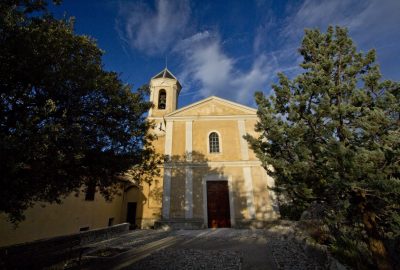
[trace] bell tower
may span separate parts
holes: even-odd
[[[149,117],[162,117],[167,114],[176,110],[177,109],[178,99],[179,94],[182,87],[176,77],[166,68],[153,77],[150,81],[150,101],[154,103],[154,107],[150,109],[149,113]]]

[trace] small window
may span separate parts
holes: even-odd
[[[88,201],[93,201],[95,196],[96,187],[94,183],[90,182],[92,183],[89,183],[86,189],[85,200]]]
[[[108,222],[108,226],[110,226],[114,225],[114,218],[112,217],[113,218],[109,218]]]
[[[159,92],[158,103],[158,109],[165,109],[166,107],[166,91],[163,89],[162,88]]]
[[[217,133],[215,132],[211,132],[209,136],[209,152],[212,153],[219,153],[220,151],[219,141],[219,137]]]

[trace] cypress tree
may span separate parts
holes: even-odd
[[[330,239],[327,243],[333,251],[348,263],[358,268],[373,267],[380,269],[392,269],[395,256],[389,255],[393,248],[389,243],[399,243],[400,229],[400,105],[400,83],[381,79],[380,67],[375,63],[376,51],[371,50],[366,53],[358,52],[349,35],[347,29],[339,27],[328,27],[326,34],[316,30],[306,30],[299,52],[304,59],[300,66],[304,72],[292,80],[283,74],[279,73],[279,83],[272,86],[274,93],[267,97],[259,91],[255,96],[258,109],[259,121],[256,128],[260,135],[256,138],[246,135],[247,139],[266,169],[274,176],[276,183],[276,192],[280,195],[282,214],[296,218],[312,204],[318,204],[325,212],[320,218],[329,228]]]

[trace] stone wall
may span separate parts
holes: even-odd
[[[0,247],[9,246],[34,241],[41,239],[50,238],[71,234],[79,232],[81,228],[89,227],[91,229],[96,229],[108,226],[110,218],[114,220],[114,224],[118,224],[126,221],[126,214],[122,211],[123,196],[115,195],[112,201],[106,201],[100,193],[96,192],[94,201],[85,201],[85,192],[81,191],[77,198],[73,192],[62,200],[62,204],[37,203],[24,212],[26,219],[19,223],[17,228],[9,221],[7,215],[0,213]]]
[[[62,236],[44,239],[31,242],[4,247],[0,248],[0,269],[23,269],[27,268],[32,269],[40,269],[45,266],[53,264],[63,260],[78,256],[84,251],[84,245],[112,238],[120,234],[127,232],[129,228],[129,223],[124,223],[113,226]]]

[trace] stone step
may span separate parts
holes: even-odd
[[[156,229],[174,229],[172,230],[182,229],[193,230],[206,228],[205,227],[203,220],[189,220],[181,219],[183,220],[177,219],[173,219],[175,220],[166,220],[156,221],[154,225]]]

